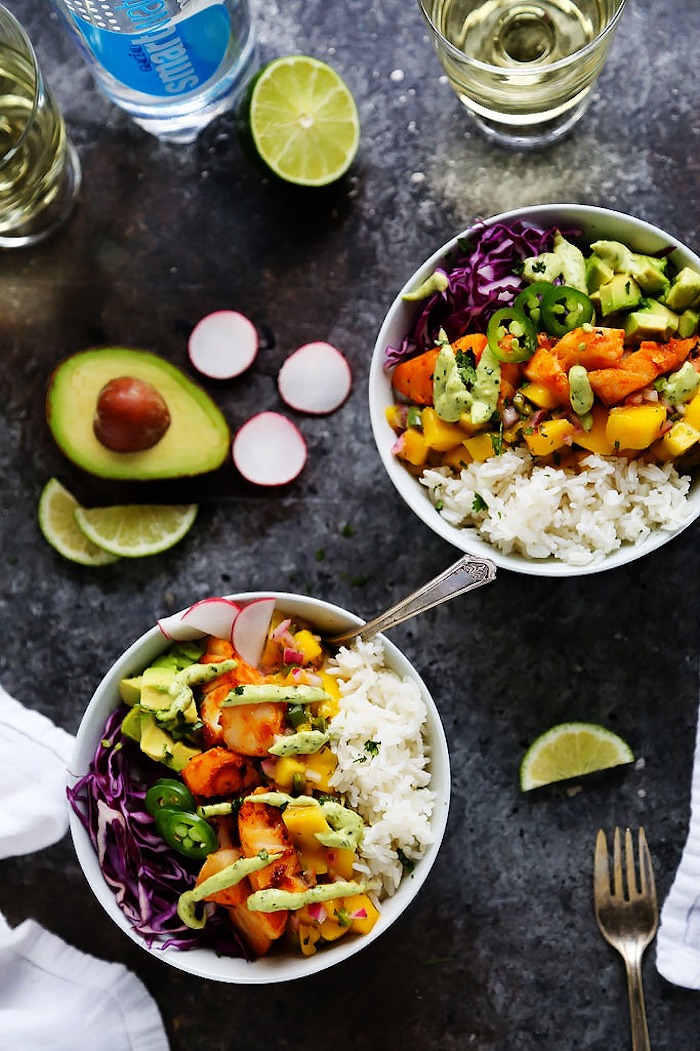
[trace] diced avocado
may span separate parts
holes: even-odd
[[[700,388],[700,374],[695,369],[690,361],[686,361],[679,369],[667,377],[659,379],[654,385],[671,405],[683,404],[691,400]]]
[[[121,679],[119,683],[119,694],[122,701],[131,707],[139,702],[140,698],[142,676]]]
[[[145,669],[142,675],[140,702],[141,707],[148,710],[165,709],[171,706],[173,698],[169,691],[171,686],[175,680],[175,670],[167,667],[160,667],[155,664]]]
[[[142,713],[137,704],[131,708],[122,721],[121,728],[124,734],[136,741],[140,741],[141,737],[141,721]]]
[[[680,311],[700,305],[700,273],[689,267],[684,267],[675,277],[664,298],[666,304],[671,310]]]
[[[182,770],[192,758],[201,753],[201,749],[176,740],[166,731],[157,725],[151,713],[142,712],[140,746],[143,752],[151,758],[163,764],[176,771]]]
[[[586,261],[586,277],[587,291],[590,293],[597,291],[601,285],[608,283],[613,279],[615,272],[609,264],[594,252]]]
[[[678,315],[671,311],[663,304],[655,300],[648,300],[642,308],[627,315],[624,327],[626,337],[631,340],[649,340],[664,341],[678,332],[679,322]]]
[[[682,338],[687,338],[695,334],[700,326],[700,311],[688,308],[680,316],[678,326],[678,335]]]
[[[591,295],[591,299],[598,305],[604,317],[620,311],[633,309],[638,306],[643,298],[638,283],[627,273],[617,273],[611,281],[601,286],[596,292]]]
[[[650,296],[657,296],[667,291],[671,283],[665,273],[667,260],[632,252],[632,264],[629,272],[635,279],[644,293]]]
[[[631,273],[633,264],[632,253],[630,249],[621,242],[604,240],[599,240],[591,244],[591,248],[594,253],[611,267],[615,273]]]

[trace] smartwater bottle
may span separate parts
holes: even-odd
[[[258,63],[249,0],[50,0],[64,18],[101,91],[146,130],[164,141],[179,143],[193,142],[200,130],[216,116],[235,105]]]

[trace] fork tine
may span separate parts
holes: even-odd
[[[640,827],[639,832],[639,851],[640,873],[641,893],[649,895],[656,908],[656,893],[654,876],[650,853],[644,829]]]
[[[631,898],[637,895],[638,891],[635,864],[635,854],[633,845],[631,829],[627,828],[625,834],[625,855],[628,897]]]
[[[596,898],[609,897],[610,893],[610,884],[609,861],[606,835],[602,828],[597,833],[594,863],[594,891]]]
[[[614,829],[613,850],[613,893],[615,897],[622,898],[623,894],[623,880],[621,850],[621,836],[619,826]]]

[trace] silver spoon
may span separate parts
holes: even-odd
[[[382,614],[370,621],[339,634],[324,637],[325,642],[334,646],[346,645],[357,638],[366,640],[403,622],[414,616],[448,600],[493,581],[496,575],[496,565],[488,559],[465,555],[457,562]]]

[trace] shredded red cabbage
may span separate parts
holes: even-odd
[[[543,229],[521,220],[509,225],[498,223],[491,225],[479,224],[469,240],[441,269],[448,278],[448,287],[443,291],[435,293],[424,302],[410,329],[398,347],[386,347],[384,366],[389,369],[404,359],[434,347],[440,328],[444,329],[449,340],[453,341],[468,331],[484,331],[491,315],[496,309],[511,305],[525,283],[519,274],[523,260],[551,249],[555,228]]]
[[[146,812],[144,801],[147,789],[163,772],[155,763],[153,775],[138,769],[140,754],[133,756],[133,743],[121,732],[121,722],[128,709],[121,706],[110,716],[88,772],[67,790],[69,800],[94,846],[105,880],[114,892],[117,904],[135,931],[139,933],[150,948],[175,947],[182,950],[207,946],[222,955],[243,958],[250,956],[220,910],[212,910],[203,929],[194,931],[183,924],[176,913],[179,895],[194,884],[199,866],[171,850],[157,832],[153,818]]]

